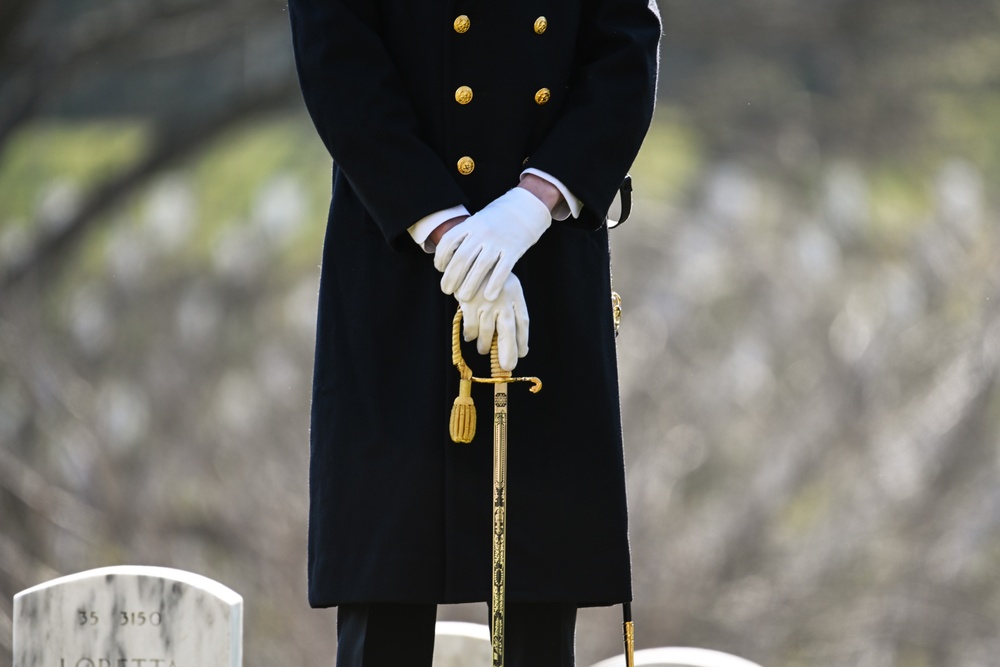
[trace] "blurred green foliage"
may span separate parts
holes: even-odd
[[[106,121],[74,122],[46,120],[24,128],[13,136],[0,157],[0,220],[4,226],[11,224],[32,224],[45,190],[56,183],[68,182],[81,191],[100,182],[137,158],[148,143],[147,129],[141,121],[121,122]]]

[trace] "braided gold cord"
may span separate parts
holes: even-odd
[[[462,355],[460,334],[461,330],[462,314],[461,308],[459,308],[456,313],[453,319],[452,334],[452,362],[459,371],[463,380],[472,380],[472,371],[466,363]]]

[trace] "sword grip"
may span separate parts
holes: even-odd
[[[498,336],[495,334],[491,343],[490,353],[491,373],[491,377],[495,379],[502,379],[512,377],[512,372],[504,370],[499,364],[498,351]]]

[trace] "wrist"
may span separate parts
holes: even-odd
[[[428,235],[428,239],[436,246],[439,245],[441,237],[450,230],[468,218],[470,216],[460,216],[458,217],[452,218],[440,224]]]
[[[560,204],[564,202],[563,196],[557,187],[546,180],[534,174],[525,174],[521,179],[518,187],[527,190],[544,204],[550,213]]]

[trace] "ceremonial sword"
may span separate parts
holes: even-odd
[[[450,423],[450,432],[452,440],[458,443],[468,443],[473,439],[476,422],[475,408],[471,398],[471,383],[494,384],[494,422],[492,540],[491,615],[492,667],[504,667],[504,645],[506,570],[506,469],[507,447],[508,385],[513,382],[531,382],[530,392],[537,393],[541,388],[541,381],[534,377],[514,377],[500,366],[498,358],[497,339],[494,335],[491,347],[491,378],[475,378],[461,355],[459,335],[462,313],[460,308],[453,319],[452,350],[453,362],[460,372],[460,393],[453,407]]]
[[[476,412],[471,396],[471,383],[494,384],[494,424],[492,541],[491,626],[492,667],[504,667],[504,636],[506,572],[506,473],[508,398],[507,385],[512,382],[532,382],[531,393],[538,393],[543,383],[536,377],[514,377],[499,365],[496,335],[491,343],[491,378],[476,378],[462,356],[460,334],[462,314],[460,307],[453,320],[452,335],[452,360],[460,374],[459,396],[455,399],[450,420],[450,436],[455,443],[470,443],[474,437],[476,424]],[[634,633],[630,603],[623,603],[623,634],[626,667],[634,667]],[[613,310],[617,337],[621,313],[621,300],[617,293],[613,293]]]

